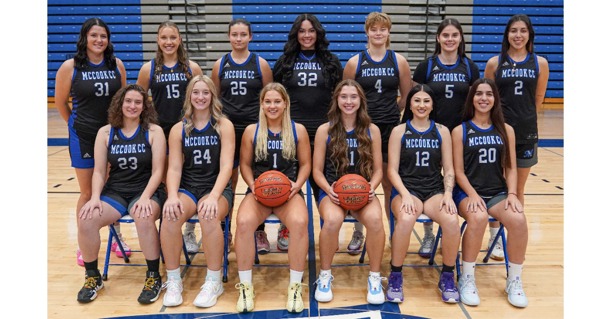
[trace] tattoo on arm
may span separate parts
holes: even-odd
[[[444,183],[445,191],[447,191],[452,192],[455,184],[455,180],[454,175],[450,174],[448,174],[444,176]]]

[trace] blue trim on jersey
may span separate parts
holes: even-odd
[[[511,64],[515,65],[519,65],[527,63],[529,61],[531,53],[530,55],[529,51],[528,53],[523,61],[519,62],[514,61],[507,53],[507,58]]]
[[[262,81],[262,73],[260,65],[260,62],[258,56],[254,55],[256,57],[256,61],[255,61],[257,68],[258,72],[261,76],[261,83]]]
[[[251,57],[252,59],[253,54],[254,53],[250,52],[248,58],[242,63],[241,64],[236,62],[232,58],[231,53],[227,54],[228,58],[232,64],[234,64],[236,66],[243,66],[250,62]]]
[[[153,82],[153,79],[155,67],[155,59],[152,59],[151,62],[150,74],[149,79],[149,88]]]
[[[107,146],[109,149],[112,144],[112,136],[114,136],[114,129],[115,131],[114,126],[113,128],[111,125],[110,130],[108,138]]]
[[[474,122],[473,124],[472,120],[467,121],[476,129],[481,132],[488,132],[494,129],[494,125],[492,123],[489,128],[485,129],[478,127]]]
[[[218,75],[219,79],[221,79],[221,75],[224,68],[224,64],[226,63],[225,60],[225,56],[224,54],[221,58],[220,62],[220,66],[218,71]]]
[[[390,52],[394,53],[395,55],[395,52],[391,50],[386,50],[386,54],[384,56],[381,61],[376,61],[369,55],[367,51],[362,52],[367,56],[367,58],[374,64],[380,64],[384,62],[388,57]]]
[[[206,131],[212,126],[212,117],[205,126],[205,127],[200,130],[194,127],[193,126],[193,131],[197,132],[198,133],[202,133]]]
[[[400,70],[398,64],[398,60],[396,54],[396,52],[392,50],[387,50],[390,51],[391,51],[394,57],[394,63],[396,67],[395,72],[396,70],[396,76],[399,80],[399,88],[400,86]]]
[[[298,136],[296,130],[296,125],[294,121],[291,121],[292,128],[293,134],[295,141],[295,146],[299,145],[298,144]]]
[[[118,129],[118,132],[121,138],[128,141],[134,139],[138,134],[141,129],[141,127],[139,124],[136,130],[132,136],[128,137],[124,135],[121,129]],[[146,134],[145,137],[148,142],[148,131],[144,133]]]

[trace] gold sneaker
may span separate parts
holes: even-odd
[[[299,313],[303,311],[304,307],[302,297],[302,283],[294,282],[296,283],[291,283],[288,289],[287,299],[287,303],[286,308],[288,312]]]
[[[252,283],[240,283],[235,284],[235,288],[239,290],[239,295],[236,307],[237,312],[251,312],[254,308],[254,291]]]

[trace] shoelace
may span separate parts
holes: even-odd
[[[167,292],[170,293],[176,293],[180,291],[179,282],[170,280],[167,281],[162,284],[161,290],[166,289],[167,289]]]
[[[329,286],[332,286],[332,281],[334,280],[334,276],[330,275],[328,276],[321,276],[317,279],[315,283],[319,286],[325,288]]]
[[[99,277],[86,277],[86,280],[84,284],[84,287],[90,289],[95,289],[97,286],[97,282]]]
[[[370,280],[369,281],[371,284],[371,288],[374,290],[383,290],[384,288],[381,281],[386,280],[388,279],[385,277],[369,276]]]
[[[446,279],[444,283],[445,289],[446,291],[455,292],[457,291],[454,281],[452,280],[453,278],[447,280]]]
[[[508,291],[513,294],[519,295],[523,295],[525,294],[523,289],[522,286],[522,282],[519,280],[513,280],[509,283],[509,287]]]
[[[212,281],[207,281],[199,288],[204,292],[211,294],[215,293],[215,290],[217,289],[214,289],[215,285]]]
[[[433,236],[425,236],[423,240],[422,246],[432,246],[435,239],[435,237]]]
[[[473,290],[474,292],[478,294],[478,289],[476,286],[474,279],[467,278],[469,279],[465,279],[464,283],[464,287],[470,289],[468,290]]]
[[[283,238],[287,238],[288,237],[289,231],[287,227],[283,227],[280,232],[279,235],[279,237]]]
[[[143,290],[152,290],[154,287],[156,282],[157,282],[156,278],[152,277],[147,277]]]

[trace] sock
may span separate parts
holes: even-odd
[[[98,265],[98,259],[93,260],[95,261],[89,262],[84,262],[85,271],[86,270],[97,270],[99,274]]]
[[[499,226],[498,228],[494,228],[490,226],[489,229],[490,237],[491,239],[495,238],[499,230]]]
[[[466,275],[470,277],[474,278],[474,275],[476,262],[469,262],[463,261],[462,264],[462,275]]]
[[[173,270],[171,270],[167,269],[166,271],[168,280],[176,281],[180,281],[182,280],[180,274],[180,267],[177,268]]]
[[[359,222],[356,222],[354,225],[354,230],[355,230],[359,231],[363,233],[363,224]]]
[[[148,271],[155,272],[159,272],[160,258],[156,258],[158,259],[150,260],[146,259],[146,263],[148,268]]]
[[[239,279],[241,283],[247,283],[252,284],[252,270],[250,269],[251,270],[239,271],[238,270]]]
[[[453,273],[455,266],[448,266],[443,263],[442,270],[442,272],[448,272]]]
[[[433,223],[424,223],[424,236],[426,237],[430,236],[434,236],[433,231]]]
[[[191,233],[195,231],[195,224],[188,222],[186,224],[185,222],[184,235],[186,235],[187,233]]]
[[[291,284],[296,282],[297,283],[301,283],[304,271],[297,271],[290,269],[290,279],[289,283]]]
[[[221,270],[210,270],[208,267],[206,277],[206,281],[209,280],[215,281],[219,282],[221,277]]]
[[[377,276],[375,277],[381,277],[381,276],[380,272],[375,272],[369,271],[369,277],[373,276],[373,277]]]
[[[320,276],[322,276],[324,274],[330,276],[332,275],[331,272],[330,268],[329,270],[322,270],[321,268],[320,272]]]
[[[264,222],[262,223],[257,227],[256,231],[265,231],[265,224]]]
[[[390,263],[391,268],[391,272],[402,272],[403,265],[397,266],[392,265],[392,263]]]
[[[508,276],[507,280],[512,280],[521,279],[522,270],[523,268],[523,264],[516,264],[509,261],[508,266],[509,264]]]

